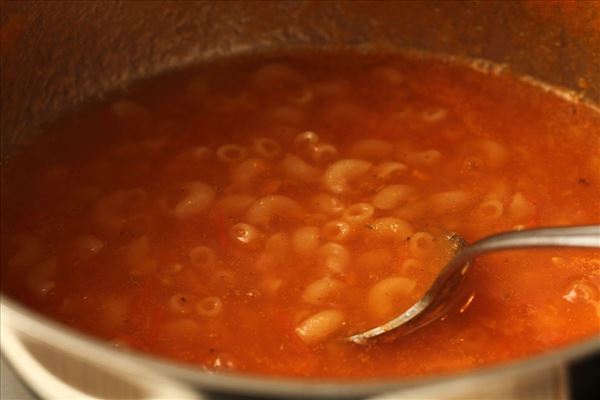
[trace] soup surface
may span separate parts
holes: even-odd
[[[394,55],[300,54],[226,60],[137,85],[98,105],[87,106],[53,126],[37,140],[27,144],[2,167],[2,290],[34,309],[120,347],[149,352],[209,369],[281,376],[328,378],[399,377],[458,371],[547,351],[600,333],[600,252],[596,250],[538,250],[502,253],[477,259],[466,282],[465,302],[445,318],[407,337],[360,346],[341,339],[373,326],[403,311],[424,292],[448,256],[443,234],[457,230],[469,241],[500,231],[542,226],[600,223],[600,115],[590,107],[574,103],[510,76],[431,59]]]

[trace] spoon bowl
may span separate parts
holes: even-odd
[[[485,237],[469,246],[466,241],[459,233],[450,233],[445,237],[449,241],[451,258],[421,298],[405,311],[391,320],[364,332],[355,334],[347,338],[351,342],[358,344],[365,344],[373,339],[393,332],[395,337],[409,334],[420,328],[440,319],[456,306],[462,298],[458,293],[465,276],[470,269],[472,259],[480,255],[492,252],[515,249],[561,247],[600,248],[600,225],[576,226],[528,229],[519,231],[506,232]]]

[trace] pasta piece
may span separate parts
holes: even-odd
[[[297,105],[306,105],[310,103],[314,98],[314,92],[308,88],[300,88],[296,90],[290,91],[286,94],[286,99]]]
[[[187,342],[195,340],[202,335],[202,330],[196,321],[188,317],[167,322],[163,325],[161,334],[165,336],[166,339],[173,343]]]
[[[394,149],[393,145],[389,142],[377,139],[365,139],[354,142],[348,151],[348,155],[352,158],[359,159],[377,159],[389,156],[393,153]]]
[[[284,233],[280,232],[280,233],[275,234],[268,238],[265,243],[265,249],[259,256],[256,262],[256,268],[261,271],[266,271],[274,269],[280,266],[282,262],[291,252],[291,247],[290,238]]]
[[[173,277],[180,273],[183,269],[183,265],[179,263],[172,263],[174,264],[160,265],[158,268],[158,275],[159,273],[161,283],[165,286],[171,286],[174,282]]]
[[[322,213],[306,213],[303,219],[304,222],[311,225],[316,226],[324,225],[330,218],[326,215]]]
[[[485,161],[484,162],[486,166],[492,169],[496,169],[504,165],[505,161],[507,157],[507,151],[505,146],[495,141],[489,140],[480,140],[475,144],[480,151]]]
[[[220,298],[215,296],[210,296],[202,299],[197,302],[196,306],[196,310],[199,315],[206,317],[216,317],[221,313],[223,308],[223,304]]]
[[[429,255],[433,251],[435,247],[435,238],[430,233],[424,232],[416,232],[410,237],[409,244],[409,251],[412,256],[417,257],[421,257]]]
[[[370,312],[378,318],[389,317],[396,313],[399,314],[399,305],[406,302],[416,286],[416,281],[402,277],[390,277],[380,281],[370,288],[367,298],[367,302]]]
[[[320,312],[311,316],[303,321],[295,330],[298,336],[307,344],[313,345],[323,341],[341,329],[344,324],[344,313],[341,311],[332,309]]]
[[[340,297],[343,289],[343,283],[339,280],[328,277],[323,277],[309,284],[304,290],[302,296],[302,300],[308,304],[317,305],[321,305]]]
[[[495,141],[487,139],[480,139],[467,142],[462,145],[462,152],[463,154],[461,158],[465,160],[464,165],[466,169],[475,170],[480,170],[482,169],[492,171],[497,169],[504,165],[508,156],[508,152],[504,145]]]
[[[281,146],[275,140],[267,138],[257,138],[254,142],[252,148],[255,154],[261,157],[268,159],[274,159],[278,157],[281,153]]]
[[[243,223],[239,223],[234,225],[230,229],[230,236],[233,242],[247,249],[252,250],[258,248],[262,244],[263,238],[263,234],[258,229],[251,225]]]
[[[108,329],[118,329],[128,321],[128,316],[130,313],[130,309],[129,305],[130,301],[127,296],[110,294],[106,294],[101,296],[99,300],[100,313],[98,322],[104,327]]]
[[[96,254],[101,251],[105,247],[105,243],[96,237],[92,235],[80,235],[75,241],[75,245],[76,253],[81,256],[90,256]]]
[[[436,213],[446,213],[453,212],[457,211],[466,207],[472,199],[472,196],[464,191],[457,190],[453,191],[449,191],[435,194],[430,197],[430,202],[433,209]]]
[[[409,277],[414,277],[420,275],[425,269],[424,263],[417,259],[413,258],[408,258],[402,263],[401,267],[401,271],[402,275]]]
[[[389,267],[395,263],[394,256],[390,250],[386,248],[372,248],[357,255],[354,262],[357,267],[361,270],[370,273],[368,274],[386,273]]]
[[[215,192],[213,188],[207,184],[202,182],[192,182],[184,185],[184,189],[186,190],[187,194],[184,198],[175,205],[174,212],[176,219],[184,219],[192,217],[205,212],[210,207],[214,200]]]
[[[420,115],[422,120],[428,123],[434,123],[439,122],[446,118],[446,117],[448,113],[446,109],[440,108],[433,108],[422,111]]]
[[[510,197],[511,191],[509,185],[504,181],[498,180],[493,182],[488,193],[485,197],[486,199],[499,201],[503,203]]]
[[[383,181],[387,181],[398,177],[402,175],[408,168],[405,164],[397,162],[383,162],[372,167],[371,172],[377,179]]]
[[[236,287],[238,280],[236,273],[230,269],[220,269],[214,273],[211,277],[210,282],[210,286],[214,288],[218,288],[222,290],[228,290],[232,288]]]
[[[319,248],[318,259],[320,263],[324,268],[332,273],[340,274],[344,273],[350,261],[350,254],[347,248],[337,243],[330,242],[323,245]]]
[[[376,208],[384,210],[390,210],[396,208],[402,203],[406,202],[414,194],[415,190],[411,186],[399,184],[393,184],[385,187],[375,194],[372,200],[372,203]]]
[[[320,177],[320,173],[319,169],[309,164],[299,157],[291,155],[287,155],[279,165],[282,173],[285,177],[294,181],[305,183],[309,183],[318,181]]]
[[[281,288],[283,284],[283,280],[282,279],[270,276],[266,276],[261,282],[260,286],[263,291],[267,294],[273,296],[277,295]]]
[[[274,234],[266,241],[265,246],[265,251],[281,254],[282,255],[291,250],[291,245],[290,238],[283,232]]]
[[[368,203],[357,203],[350,206],[343,212],[342,219],[352,225],[360,225],[365,223],[369,221],[374,214],[374,210],[373,206]]]
[[[421,166],[428,167],[436,164],[442,159],[442,155],[438,150],[430,149],[432,150],[418,151],[411,151],[407,153],[404,157],[404,159],[408,164],[416,166]]]
[[[229,163],[236,163],[240,162],[246,158],[247,154],[247,150],[240,146],[232,144],[221,145],[217,150],[217,156],[219,160]]]
[[[370,223],[367,227],[376,234],[378,238],[382,238],[400,241],[404,241],[412,235],[414,231],[412,225],[403,219],[392,217],[383,217],[377,219]]]
[[[404,205],[394,210],[393,215],[400,218],[408,220],[414,220],[420,218],[424,215],[430,211],[429,207],[426,202],[418,200],[411,199]]]
[[[305,131],[297,136],[294,141],[295,147],[301,149],[305,149],[310,148],[318,144],[319,140],[318,136],[315,132],[311,131]]]
[[[131,241],[126,248],[124,252],[124,258],[125,264],[129,267],[130,273],[135,276],[147,274],[155,270],[158,263],[151,255],[149,236],[143,235]]]
[[[293,219],[301,219],[304,212],[303,211],[301,206],[295,201],[288,197],[279,195],[274,195],[261,198],[251,205],[245,215],[246,220],[253,225],[264,226],[269,225],[274,218]]]
[[[212,150],[208,147],[204,146],[196,146],[191,149],[191,153],[193,158],[197,161],[202,161],[206,160],[210,158],[212,154]]]
[[[342,221],[337,220],[333,220],[328,222],[322,227],[321,232],[322,235],[326,240],[339,243],[344,242],[351,238],[353,234],[353,230],[349,223]]]
[[[168,307],[171,312],[175,314],[182,315],[188,314],[192,311],[194,307],[193,303],[195,299],[194,296],[188,294],[182,293],[178,293],[170,297],[168,304]]]
[[[320,241],[320,231],[318,227],[312,226],[306,226],[299,228],[293,233],[292,238],[292,246],[296,253],[304,257],[310,257],[315,256],[319,247]]]
[[[48,260],[47,260],[40,263],[31,268],[28,272],[26,283],[27,283],[27,287],[32,294],[39,299],[45,298],[52,292],[56,285],[57,265],[57,258],[53,258]]]
[[[504,208],[502,203],[498,200],[489,199],[483,201],[477,208],[476,210],[478,217],[491,220],[494,219],[498,219],[503,213]]]
[[[247,187],[255,183],[267,171],[269,167],[267,162],[260,158],[252,157],[242,161],[233,168],[231,176],[231,180],[234,185],[243,187]]]
[[[522,220],[531,217],[535,212],[535,206],[530,202],[527,199],[522,193],[518,192],[513,195],[508,208],[508,214],[511,219],[516,220]]]
[[[145,213],[148,203],[148,197],[145,191],[141,189],[137,188],[133,189],[116,191],[99,199],[94,208],[93,217],[94,221],[99,228],[110,233],[115,233],[130,229],[136,232],[147,229],[147,216]]]
[[[353,159],[344,159],[331,164],[326,170],[322,178],[323,183],[326,188],[333,193],[336,194],[346,193],[350,191],[350,184],[364,176],[371,167],[371,163],[363,160]]]
[[[343,211],[345,207],[343,202],[338,198],[328,194],[320,193],[313,196],[309,199],[309,204],[311,208],[319,212],[326,214],[330,216],[335,216],[340,215]]]
[[[319,143],[311,147],[310,150],[311,157],[316,163],[320,164],[324,164],[332,161],[338,157],[338,151],[336,147],[329,143]]]
[[[193,267],[200,271],[205,271],[206,269],[214,267],[216,264],[216,257],[213,250],[206,246],[197,246],[192,249],[189,254],[190,261]]]

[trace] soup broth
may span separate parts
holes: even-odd
[[[600,333],[600,253],[596,250],[535,250],[503,253],[478,258],[465,282],[465,301],[443,319],[405,337],[362,345],[347,343],[343,338],[374,326],[402,312],[426,290],[448,256],[443,235],[456,230],[470,242],[496,232],[543,226],[600,223],[600,114],[591,107],[565,99],[509,75],[427,58],[393,55],[317,54],[308,53],[240,58],[216,62],[139,84],[62,119],[4,163],[2,174],[2,290],[33,309],[119,347],[147,352],[214,370],[266,375],[323,378],[400,377],[459,371],[544,352]]]

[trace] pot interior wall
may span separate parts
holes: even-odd
[[[129,82],[204,60],[238,53],[300,47],[394,47],[418,49],[507,63],[516,71],[573,90],[597,103],[600,99],[600,8],[595,2],[544,3],[528,2],[413,2],[330,2],[290,1],[257,3],[249,2],[47,2],[43,1],[21,2],[3,2],[1,21],[2,45],[2,109],[1,134],[3,155],[29,135],[36,133],[35,128],[82,102],[123,86]]]

